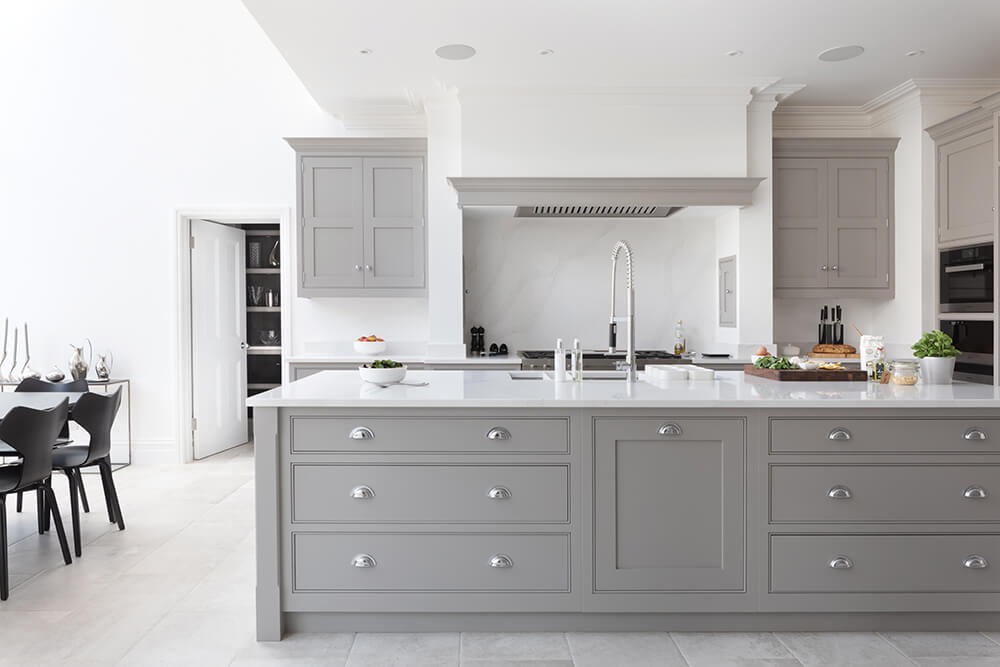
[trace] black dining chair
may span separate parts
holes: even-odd
[[[14,392],[30,392],[41,393],[56,392],[79,393],[87,392],[89,388],[87,380],[82,379],[66,382],[54,383],[35,378],[25,378],[19,382]],[[44,498],[40,493],[37,499],[40,531],[44,531],[43,519],[46,515],[44,508]],[[62,427],[56,444],[67,444],[71,441],[69,437],[68,421]],[[89,512],[89,504],[82,483],[80,485],[82,502],[85,512]],[[18,492],[16,504],[16,512],[22,512],[23,494]]]
[[[0,557],[0,600],[6,600],[9,595],[6,496],[11,492],[35,489],[47,498],[45,505],[55,524],[64,560],[68,566],[72,561],[56,498],[51,486],[53,444],[69,414],[68,399],[64,399],[58,406],[45,410],[38,410],[22,406],[13,407],[0,423],[0,440],[21,454],[18,462],[5,464],[0,469]]]
[[[81,556],[81,538],[79,508],[79,491],[82,484],[81,467],[99,466],[110,522],[117,522],[120,530],[124,530],[125,526],[113,478],[110,460],[111,430],[121,402],[121,387],[111,394],[84,393],[73,408],[72,419],[83,427],[90,435],[89,445],[70,445],[53,450],[53,469],[64,471],[69,482],[74,538],[74,547],[77,557]]]

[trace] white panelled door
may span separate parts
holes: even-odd
[[[247,384],[245,273],[245,232],[237,228],[201,220],[191,220],[191,247],[192,399],[194,458],[200,459],[242,444],[248,441]]]

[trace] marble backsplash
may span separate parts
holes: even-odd
[[[606,348],[611,294],[611,250],[617,240],[626,239],[633,248],[636,298],[636,343],[639,348],[672,349],[674,323],[683,319],[690,349],[711,352],[717,315],[715,291],[716,275],[714,220],[683,220],[523,219],[511,217],[509,209],[465,209],[464,214],[465,336],[468,344],[469,328],[478,324],[486,328],[486,342],[506,343],[511,350],[553,347],[557,336],[570,345],[574,337],[580,338],[584,348]],[[618,313],[626,314],[624,254],[618,264]],[[619,347],[625,347],[625,326],[619,326]]]

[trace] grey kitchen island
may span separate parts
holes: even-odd
[[[568,385],[495,371],[417,371],[406,378],[428,387],[363,385],[355,371],[325,371],[254,397],[258,640],[278,640],[286,630],[519,630],[998,629],[1000,623],[1000,393],[991,386],[971,384],[898,386],[861,383],[780,383],[735,372],[719,373],[716,380],[665,383],[593,380]]]

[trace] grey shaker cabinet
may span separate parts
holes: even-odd
[[[426,191],[424,171],[426,143],[421,139],[288,139],[295,150],[298,167],[299,265],[298,295],[306,297],[327,296],[424,296],[426,242],[425,223]]]
[[[736,260],[735,256],[719,259],[719,275],[718,279],[719,297],[719,327],[735,327],[737,323],[737,317],[736,312],[737,304],[736,291],[737,287]]]
[[[662,419],[606,418],[596,419],[594,437],[594,548],[595,590],[601,592],[739,592],[745,590],[745,498],[746,480],[745,423],[743,419],[699,419],[666,417]]]
[[[992,178],[993,170],[993,132],[991,128],[944,143],[938,147],[938,242],[968,241],[973,242],[991,238],[993,233],[994,199]]]
[[[891,297],[893,293],[894,240],[893,205],[893,152],[898,139],[867,138],[859,139],[775,139],[773,216],[774,222],[774,287],[777,296]]]

